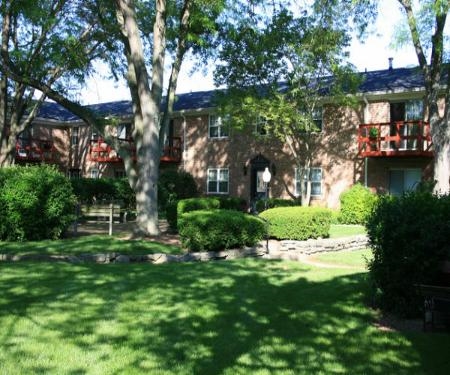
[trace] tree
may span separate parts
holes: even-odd
[[[136,194],[138,227],[142,233],[153,235],[158,233],[157,191],[156,187],[158,179],[160,152],[168,119],[172,112],[178,74],[186,51],[205,52],[214,40],[216,21],[225,7],[225,0],[195,0],[174,1],[158,0],[154,2],[126,0],[92,0],[92,4],[96,7],[96,20],[100,29],[100,40],[108,46],[110,53],[97,56],[108,61],[114,74],[126,74],[130,89],[133,107],[132,133],[136,149],[137,159],[134,163],[129,145],[122,143],[114,137],[114,127],[78,103],[70,99],[66,92],[41,76],[28,75],[16,67],[8,53],[2,54],[2,74],[17,83],[40,90],[46,96],[58,102],[98,131],[122,156],[129,181]],[[164,64],[167,51],[174,52],[172,71],[164,114],[164,119],[159,118],[162,101]],[[149,65],[147,61],[149,55],[153,56]],[[83,16],[79,20],[75,24],[82,24]],[[148,31],[148,25],[153,25],[153,29]],[[122,58],[117,54],[120,49]],[[76,2],[67,0],[71,4]]]
[[[450,192],[450,128],[449,124],[450,118],[450,64],[448,64],[448,37],[445,33],[446,22],[449,11],[449,0],[423,0],[415,7],[411,0],[397,0],[405,13],[411,40],[414,46],[418,61],[424,77],[425,87],[425,105],[430,126],[434,152],[434,176],[436,183],[434,192],[438,194],[445,194]],[[439,100],[441,96],[443,79],[445,79],[444,104],[444,110],[440,114],[439,107]]]
[[[23,132],[30,126],[46,96],[45,92],[39,92],[25,81],[33,80],[51,87],[56,87],[63,92],[68,92],[63,88],[81,81],[91,70],[91,62],[105,51],[105,45],[98,38],[99,32],[95,4],[90,1],[72,0],[43,0],[36,3],[23,0],[4,0],[0,6],[0,19],[2,28],[1,41],[1,51],[2,65],[0,69],[0,167],[13,164],[17,136]],[[12,79],[8,67],[13,67],[14,74],[23,77],[22,81]]]
[[[219,57],[224,62],[216,67],[215,76],[216,82],[226,83],[229,88],[221,100],[221,110],[227,117],[232,126],[239,128],[255,126],[255,122],[263,122],[265,132],[287,144],[297,164],[300,181],[304,181],[301,191],[302,205],[309,205],[311,192],[311,164],[318,149],[321,129],[317,126],[318,114],[325,97],[333,97],[334,103],[343,105],[352,104],[353,100],[348,94],[356,88],[358,80],[354,74],[351,66],[345,63],[345,48],[349,45],[348,29],[347,25],[334,23],[333,15],[324,8],[318,8],[318,13],[312,14],[303,11],[297,16],[285,7],[280,5],[273,9],[267,18],[254,15],[228,27],[226,37]]]

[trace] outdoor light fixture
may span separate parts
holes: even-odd
[[[265,209],[267,209],[267,201],[269,197],[268,191],[271,178],[271,174],[268,167],[265,167],[265,169],[262,176],[263,181],[265,185]]]
[[[265,169],[262,176],[263,181],[265,185],[265,210],[267,210],[267,206],[269,194],[268,193],[269,185],[271,178],[271,174],[268,167],[265,167]],[[269,254],[269,239],[268,228],[266,228],[266,254]],[[266,222],[267,226],[268,222]]]

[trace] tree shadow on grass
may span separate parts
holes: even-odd
[[[0,268],[0,323],[3,328],[0,334],[1,361],[8,363],[17,362],[24,373],[75,373],[106,372],[110,374],[134,373],[169,374],[249,374],[259,373],[282,374],[342,373],[369,374],[419,374],[446,373],[449,368],[441,359],[441,370],[437,361],[444,357],[450,343],[450,336],[383,332],[373,326],[373,315],[364,305],[365,275],[307,268],[298,263],[240,260],[231,262],[171,264],[154,267],[147,265],[82,265],[21,263]],[[28,345],[20,344],[21,340],[27,340],[49,351],[57,345],[61,345],[62,354],[42,353],[36,354]],[[70,363],[60,363],[64,355],[71,356]],[[49,357],[50,361],[42,362],[41,357]]]

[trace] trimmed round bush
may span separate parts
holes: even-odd
[[[383,310],[392,311],[403,316],[416,316],[420,311],[424,300],[417,295],[415,284],[438,284],[441,276],[440,267],[445,258],[450,259],[450,196],[434,196],[428,193],[409,193],[401,197],[384,196],[379,199],[372,214],[369,218],[366,226],[374,257],[369,263],[370,275],[375,301]]]
[[[257,217],[233,210],[225,210],[216,209],[212,210],[202,210],[185,213],[178,218],[178,228],[182,245],[192,251],[215,251],[233,248],[240,248],[246,246],[253,246],[265,237],[266,229],[265,223]]]
[[[172,230],[177,230],[177,217],[179,217],[185,213],[198,210],[203,210],[220,209],[240,211],[245,212],[247,205],[245,199],[237,197],[203,197],[201,198],[193,198],[183,199],[179,201],[168,204],[166,208],[166,215],[169,225]]]
[[[259,215],[269,223],[269,236],[281,240],[306,240],[312,238],[324,238],[329,236],[330,227],[332,219],[332,211],[326,208],[312,207],[304,207],[299,206],[295,207],[281,207],[266,210]]]
[[[0,170],[0,176],[7,175],[7,179],[0,177],[0,240],[16,241],[50,239],[59,238],[74,220],[75,204],[76,200],[69,180],[53,167],[45,166],[14,167]]]
[[[358,183],[357,183],[348,190],[342,193],[340,197],[340,204],[341,204],[339,220],[341,224],[359,224],[364,225],[373,209],[375,203],[378,197],[367,188]]]

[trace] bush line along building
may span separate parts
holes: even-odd
[[[338,207],[340,194],[358,181],[378,192],[397,194],[415,187],[420,180],[433,178],[433,152],[429,124],[424,121],[424,85],[422,75],[419,68],[390,69],[363,73],[364,79],[357,93],[359,104],[355,107],[341,107],[324,102],[316,122],[322,130],[315,135],[317,145],[310,174],[312,185],[312,204],[334,208]],[[174,168],[192,173],[201,192],[206,195],[222,194],[242,197],[250,201],[263,195],[265,191],[260,178],[266,166],[271,170],[270,196],[282,198],[298,195],[302,184],[299,180],[295,162],[286,145],[264,134],[256,124],[243,131],[227,128],[216,113],[214,102],[215,90],[177,95],[167,143],[161,157],[161,169]],[[16,163],[42,162],[55,164],[70,177],[124,177],[125,171],[121,158],[96,132],[71,113],[55,103],[45,102],[30,130],[20,135],[16,148]],[[131,101],[119,101],[88,106],[102,116],[119,118],[116,137],[124,142],[132,142],[130,135],[130,122],[132,118]]]

